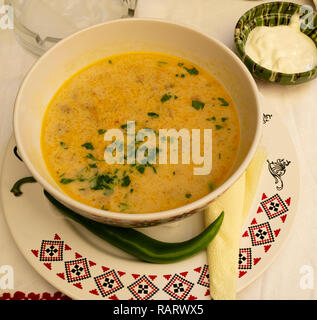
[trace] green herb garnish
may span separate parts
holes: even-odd
[[[61,140],[60,145],[61,147],[65,149],[68,149],[67,145],[63,142]]]
[[[208,184],[211,191],[215,190],[214,189],[214,183],[210,183]]]
[[[172,96],[169,94],[164,94],[161,99],[162,104],[163,103],[169,100],[169,98],[170,100]]]
[[[205,119],[208,121],[215,121],[216,119],[216,117],[214,116],[210,118]]]
[[[216,126],[216,130],[219,130],[223,128],[223,126],[216,124],[215,128]]]
[[[98,132],[99,135],[103,135],[102,134],[106,133],[107,130],[101,129],[99,129]]]
[[[226,117],[222,117],[221,120],[223,122],[227,121],[229,119]]]
[[[89,164],[89,167],[92,168],[97,168],[97,166],[94,162],[94,164]]]
[[[90,186],[92,190],[99,190],[112,189],[109,185],[114,183],[114,178],[107,174],[103,174],[105,175],[96,175],[90,183]]]
[[[92,143],[88,142],[83,144],[82,143],[82,147],[86,148],[88,150],[94,150],[94,145],[93,147]]]
[[[61,182],[59,183],[66,184],[64,185],[72,183],[74,180],[75,179],[71,179],[63,178],[59,181]]]
[[[122,180],[121,186],[124,187],[128,187],[130,185],[131,181],[129,176],[124,176]]]
[[[157,174],[157,170],[156,170],[155,166],[149,164],[149,165],[152,169],[155,174]]]
[[[192,101],[192,107],[193,107],[197,110],[203,109],[205,105],[205,103],[198,101]]]
[[[87,158],[94,161],[98,161],[93,154],[89,153],[86,157]]]
[[[187,196],[185,197],[189,199],[190,197],[191,199],[192,194],[188,193],[184,196]]]
[[[148,113],[148,116],[154,118],[158,118],[159,116],[159,114],[152,112]]]
[[[125,211],[128,207],[128,204],[121,202],[120,201],[119,206],[121,210],[120,209],[121,212]]]
[[[199,73],[199,71],[194,67],[190,69],[186,67],[183,68],[191,75],[198,75]]]
[[[221,106],[229,106],[229,103],[223,98],[218,98],[218,100],[222,103]]]
[[[140,165],[136,167],[137,171],[142,174],[145,172],[145,166],[144,165]]]

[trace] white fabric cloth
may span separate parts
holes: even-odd
[[[296,221],[288,240],[273,263],[255,282],[238,294],[237,299],[317,299],[317,279],[311,287],[306,288],[302,287],[305,265],[312,271],[317,271],[317,216],[316,212],[317,202],[317,143],[317,127],[315,123],[317,116],[317,79],[308,83],[294,87],[284,87],[258,82],[258,86],[262,94],[268,102],[275,106],[289,131],[296,146],[301,164],[302,185],[301,200]],[[225,0],[138,0],[137,17],[152,17],[175,21],[192,26],[203,32],[220,40],[230,48],[234,49],[233,38],[233,31],[236,21],[246,10],[265,1]],[[36,58],[19,46],[12,30],[0,30],[0,161],[2,161],[12,130],[13,107],[18,88],[24,76],[34,62]],[[6,224],[1,207],[0,210],[0,266],[9,265],[14,268],[14,289],[9,292],[21,291],[41,293],[46,291],[52,293],[57,291],[35,272],[18,250]],[[312,1],[295,1],[312,5]],[[0,288],[0,295],[4,292]]]

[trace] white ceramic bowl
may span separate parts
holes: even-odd
[[[255,153],[261,135],[262,115],[255,82],[248,70],[236,55],[221,43],[203,34],[182,25],[153,19],[122,19],[98,25],[79,32],[60,42],[38,60],[25,78],[17,96],[14,113],[14,128],[18,149],[26,165],[36,180],[50,193],[58,200],[81,215],[100,222],[125,227],[138,227],[149,226],[177,220],[198,212],[203,209],[233,184],[246,169]],[[62,84],[77,71],[96,60],[115,54],[133,51],[153,51],[167,53],[187,59],[207,70],[222,83],[231,96],[238,110],[241,129],[241,141],[237,159],[229,177],[221,186],[206,196],[194,202],[179,208],[161,212],[145,214],[130,214],[110,212],[94,208],[75,201],[61,191],[59,187],[50,175],[43,160],[40,142],[42,120],[46,109],[53,96]]]

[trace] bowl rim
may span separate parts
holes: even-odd
[[[170,220],[184,214],[203,208],[218,197],[236,182],[245,171],[253,158],[256,152],[262,133],[262,109],[258,89],[254,79],[249,71],[236,54],[221,42],[199,31],[188,25],[155,18],[127,18],[125,19],[118,19],[105,22],[83,29],[63,39],[41,56],[33,65],[24,78],[18,91],[14,105],[13,122],[14,132],[18,149],[25,165],[27,166],[35,180],[41,184],[43,188],[65,204],[77,209],[82,212],[101,219],[110,219],[114,221],[125,221],[131,223],[160,221]],[[228,179],[216,189],[205,196],[193,202],[177,208],[161,211],[149,213],[125,213],[103,210],[79,202],[53,186],[44,179],[34,166],[26,154],[21,139],[21,135],[18,124],[19,120],[19,106],[21,103],[21,97],[27,82],[31,77],[34,71],[41,62],[55,50],[56,50],[65,43],[83,33],[92,31],[105,25],[120,23],[158,23],[182,28],[194,33],[219,46],[230,55],[233,60],[241,67],[241,70],[249,81],[256,102],[254,108],[256,113],[258,113],[257,122],[255,125],[255,134],[248,153],[240,165]]]
[[[301,78],[305,78],[309,77],[314,70],[317,74],[317,65],[312,69],[308,71],[299,72],[293,73],[285,73],[268,69],[257,63],[248,55],[246,54],[245,49],[245,44],[242,44],[239,37],[241,33],[240,27],[239,25],[243,19],[249,15],[254,9],[258,9],[278,4],[286,4],[284,5],[290,4],[297,8],[298,11],[303,5],[296,3],[288,1],[271,1],[273,2],[268,2],[260,4],[251,8],[241,15],[237,22],[235,26],[234,36],[234,40],[236,48],[240,56],[244,63],[246,61],[253,64],[257,70],[263,70],[264,72],[268,72],[276,74],[281,76],[285,79],[291,80],[295,75]],[[314,10],[315,15],[317,15],[317,12]],[[261,16],[265,16],[264,14]]]

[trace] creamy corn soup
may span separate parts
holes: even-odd
[[[151,213],[180,207],[203,197],[219,186],[227,176],[234,162],[239,146],[239,121],[233,101],[219,82],[206,71],[189,61],[173,56],[157,53],[137,52],[117,55],[101,60],[81,70],[65,82],[53,98],[48,107],[43,121],[41,142],[43,156],[49,171],[64,193],[80,202],[96,208],[117,212],[134,213]],[[188,165],[181,162],[182,151],[181,144],[179,149],[179,164],[138,164],[108,164],[104,159],[105,148],[110,144],[103,139],[107,130],[115,128],[122,130],[127,139],[127,121],[135,121],[136,132],[141,129],[150,128],[156,133],[161,129],[212,129],[212,171],[205,175],[194,175],[192,160]],[[142,147],[142,142],[138,141],[135,148]],[[204,151],[202,134],[201,150]],[[157,155],[161,150],[157,147]]]

